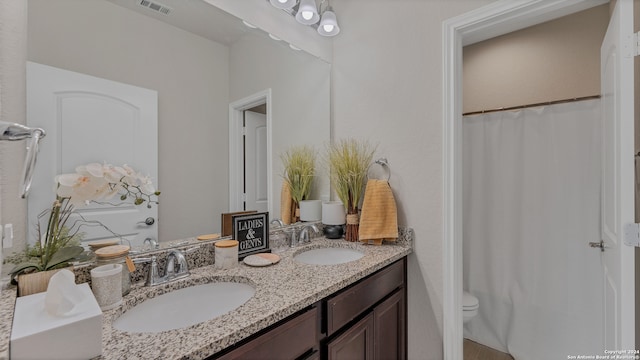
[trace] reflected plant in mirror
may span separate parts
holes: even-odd
[[[309,199],[311,192],[311,187],[315,173],[315,164],[316,156],[315,151],[312,147],[305,145],[296,145],[291,147],[280,156],[284,166],[283,199],[283,204],[281,205],[282,221],[286,224],[295,223],[300,220],[300,212],[299,205],[302,200]],[[289,196],[292,201],[288,201]]]
[[[13,279],[19,274],[46,271],[66,267],[73,261],[85,261],[84,248],[79,244],[83,236],[82,228],[95,226],[102,227],[116,237],[121,237],[98,221],[89,221],[73,210],[77,208],[93,203],[117,206],[117,203],[107,202],[118,196],[120,201],[129,201],[136,205],[146,204],[147,208],[158,204],[157,198],[161,194],[155,188],[150,178],[139,173],[127,165],[115,166],[108,164],[91,163],[87,165],[78,166],[75,173],[63,174],[54,177],[57,185],[56,198],[51,208],[44,211],[38,215],[37,228],[37,239],[33,246],[27,246],[24,252],[14,255],[9,260],[19,263],[10,271]]]

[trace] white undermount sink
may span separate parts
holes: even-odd
[[[113,327],[118,330],[129,332],[158,332],[182,328],[197,324],[225,314],[239,307],[248,301],[255,293],[255,288],[248,284],[232,282],[215,282],[211,283],[193,286],[177,290],[146,300],[127,311],[114,321]]]
[[[308,250],[300,253],[294,256],[295,260],[302,263],[314,265],[334,265],[346,263],[357,260],[363,257],[364,253],[355,249],[334,247],[328,247],[326,248],[320,248]]]

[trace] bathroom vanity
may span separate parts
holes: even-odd
[[[263,359],[267,358],[290,359],[320,359],[324,358],[333,360],[358,358],[363,359],[406,359],[406,257],[331,295],[294,315],[243,341],[239,344],[209,359]]]
[[[157,286],[135,286],[119,308],[104,312],[101,359],[141,358],[150,359],[256,359],[273,358],[339,359],[353,358],[354,354],[369,359],[406,358],[406,256],[411,253],[412,231],[401,232],[401,242],[379,246],[365,245],[338,240],[317,239],[306,245],[292,248],[280,253],[281,261],[275,265],[264,267],[251,267],[241,263],[237,267],[220,271],[210,264],[192,268],[189,277]],[[210,320],[186,327],[157,332],[128,332],[115,329],[113,324],[120,316],[146,300],[180,289],[218,282],[237,282],[251,285],[255,290],[255,295],[238,307]],[[298,254],[314,249],[335,247],[356,250],[364,254],[361,259],[334,265],[310,265],[294,259]],[[6,307],[15,302],[15,294],[12,300],[10,290],[3,290],[1,304],[5,311],[0,311],[0,338],[9,340],[10,330],[11,315]],[[210,298],[211,307],[221,307],[220,299]],[[174,307],[188,306],[186,300],[171,302]]]

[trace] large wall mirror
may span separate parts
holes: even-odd
[[[201,0],[161,0],[171,10],[166,14],[144,7],[137,0],[28,0],[28,61],[158,91],[158,187],[162,192],[157,223],[159,242],[165,242],[220,231],[221,213],[240,210],[237,204],[230,204],[230,146],[230,104],[268,92],[270,101],[262,111],[270,115],[269,157],[265,162],[270,166],[267,193],[272,218],[279,218],[282,177],[281,154],[292,145],[307,144],[321,151],[330,138],[330,64],[285,43],[271,39],[265,32],[245,26],[241,20]],[[320,167],[313,198],[327,199],[329,195],[328,174]],[[97,162],[109,161],[105,153],[105,158],[93,160]]]

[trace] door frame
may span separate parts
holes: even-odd
[[[229,212],[242,211],[244,202],[243,196],[243,190],[240,185],[244,175],[244,171],[242,166],[244,149],[243,144],[241,140],[243,128],[243,112],[256,106],[266,104],[267,150],[267,171],[268,205],[268,211],[273,214],[273,187],[272,134],[272,90],[269,88],[233,102],[229,106]]]
[[[443,22],[443,157],[443,303],[443,345],[444,359],[463,359],[463,347],[462,290],[463,283],[462,228],[462,123],[462,47],[590,8],[607,3],[607,0],[517,0],[500,0],[475,10],[447,20]]]

